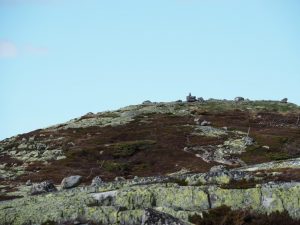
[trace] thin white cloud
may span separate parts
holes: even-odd
[[[17,47],[16,44],[11,41],[5,40],[0,40],[0,59],[7,58],[14,58],[18,56],[22,56],[22,57],[27,55],[42,56],[48,53],[48,48],[45,47],[35,46],[31,44],[28,44],[21,47]]]
[[[24,52],[27,53],[37,55],[42,55],[48,53],[48,48],[44,47],[37,47],[30,45],[28,45],[24,47]]]
[[[17,48],[15,44],[9,41],[4,40],[0,40],[0,58],[12,58],[17,56],[18,52]]]

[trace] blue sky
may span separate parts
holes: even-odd
[[[300,82],[300,1],[296,0],[230,0],[226,1],[216,0],[186,0],[116,1],[88,0],[84,1],[68,0],[0,0],[0,139],[65,121],[86,113],[114,109],[131,104],[136,104],[148,99],[154,101],[167,101],[183,99],[188,92],[207,98],[224,98],[231,99],[238,95],[253,99],[280,99],[287,96],[291,102],[300,104],[299,86]]]

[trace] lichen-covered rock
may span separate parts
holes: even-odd
[[[47,180],[49,181],[44,181],[40,183],[34,184],[33,183],[30,190],[30,194],[32,195],[34,195],[50,192],[54,192],[58,190],[56,188],[52,181]],[[26,181],[26,185],[28,185],[27,183]]]
[[[266,213],[285,210],[294,218],[300,218],[300,183],[284,183],[259,185],[254,188],[242,189],[226,189],[215,186],[181,186],[170,184],[155,184],[129,187],[125,187],[107,192],[97,193],[90,193],[90,191],[79,188],[41,195],[34,196],[30,196],[0,203],[0,224],[22,225],[23,224],[41,224],[50,221],[57,223],[64,221],[73,221],[79,218],[89,221],[111,225],[114,224],[133,225],[142,223],[142,219],[145,212],[144,208],[152,208],[171,215],[181,220],[186,223],[189,215],[200,213],[208,209],[226,205],[236,209],[252,209],[259,212]]]
[[[82,179],[82,176],[76,175],[74,176],[72,176],[64,178],[61,183],[61,188],[66,189],[75,187],[79,185]]]
[[[103,181],[99,176],[95,176],[97,177],[94,177],[92,181],[91,186],[100,186],[103,182]]]
[[[261,193],[260,188],[238,189],[223,189],[219,187],[213,186],[212,186],[208,189],[211,206],[211,208],[215,208],[224,205],[231,207],[234,209],[246,209],[248,208],[259,209],[261,204]]]
[[[285,211],[285,210],[289,212],[290,216],[294,218],[299,218],[300,216],[300,207],[299,203],[300,199],[300,187],[299,183],[292,183],[276,184],[268,183],[270,184],[266,184],[262,185],[261,190],[261,205],[262,209],[261,211],[269,213],[277,211],[281,212]]]

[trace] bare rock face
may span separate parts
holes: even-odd
[[[142,225],[186,225],[188,224],[166,213],[160,212],[155,210],[151,208],[147,208],[146,210],[145,208],[145,212],[142,218]]]
[[[40,183],[36,184],[33,184],[30,191],[31,195],[35,195],[49,192],[53,192],[57,191],[56,187],[54,186],[53,182],[48,180],[49,181],[44,181]]]
[[[73,176],[67,177],[62,180],[61,185],[62,189],[67,189],[75,187],[79,185],[82,179],[82,176],[77,175]]]

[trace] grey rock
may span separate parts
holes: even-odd
[[[32,186],[30,192],[31,195],[35,195],[45,193],[58,191],[57,190],[55,186],[52,181],[48,180],[46,181],[44,181],[40,183],[34,184]]]
[[[243,97],[237,97],[233,100],[236,102],[241,102],[245,100]]]
[[[47,146],[45,144],[41,143],[37,143],[36,145],[36,149],[39,151],[44,150],[46,150]]]
[[[27,144],[23,143],[22,142],[19,146],[18,144],[18,149],[27,149],[28,148]]]
[[[222,165],[219,165],[211,167],[210,171],[208,172],[212,173],[219,172],[226,170],[227,172],[226,166]]]
[[[245,137],[241,139],[245,142],[245,144],[246,146],[250,146],[254,144],[254,139],[248,136]]]
[[[198,100],[198,102],[202,103],[205,102],[204,98],[203,97],[199,97]]]
[[[284,103],[288,103],[288,98],[284,98],[279,102]]]
[[[31,186],[32,184],[31,180],[27,180],[25,184],[27,186]]]
[[[33,136],[29,138],[29,142],[34,142],[35,138],[35,136]]]
[[[149,100],[144,101],[142,104],[147,105],[147,104],[151,104],[152,102]]]
[[[82,178],[82,176],[76,175],[68,177],[67,177],[63,179],[61,183],[61,187],[64,189],[68,189],[71,188],[78,186],[81,182]]]
[[[160,212],[151,208],[146,208],[144,214],[142,218],[142,225],[186,225],[188,224],[184,222],[179,219],[172,216],[166,213]]]
[[[118,181],[123,181],[127,180],[123,177],[115,177],[115,179],[113,180]]]
[[[211,122],[205,120],[201,122],[201,126],[207,126],[211,125]]]
[[[100,186],[103,182],[103,181],[99,176],[95,176],[97,177],[93,178],[91,185],[92,186]]]

